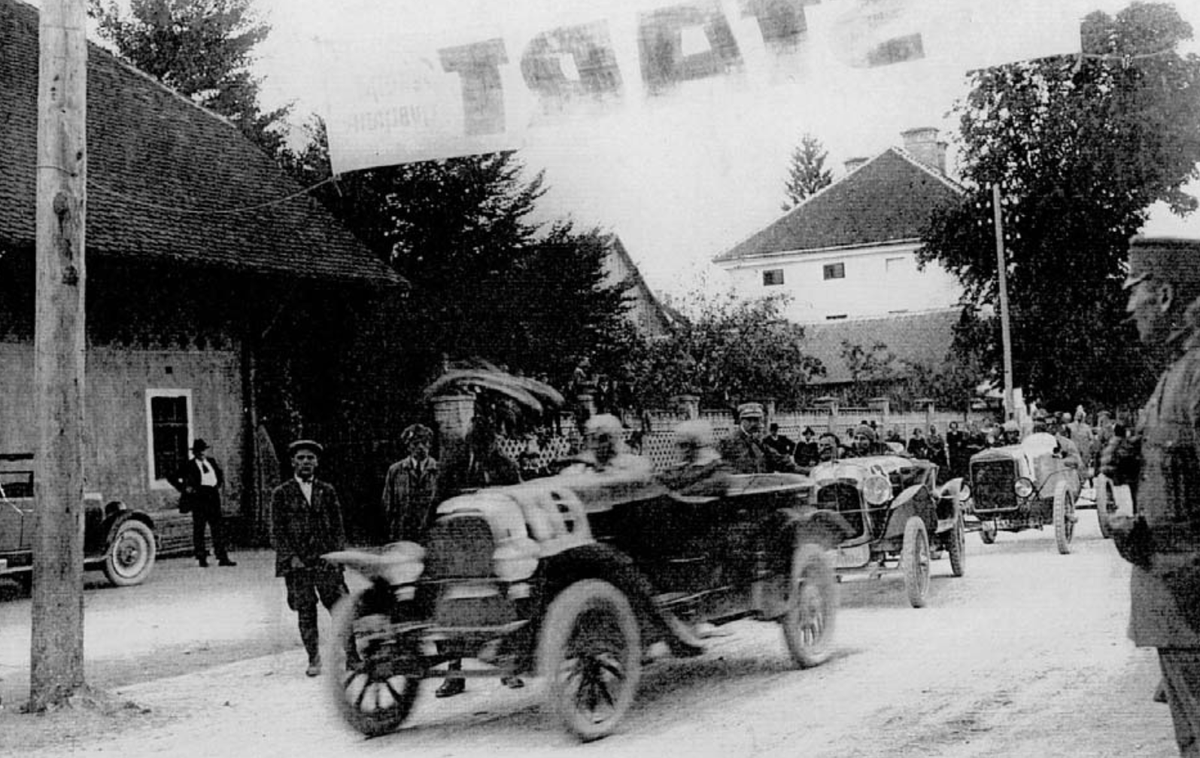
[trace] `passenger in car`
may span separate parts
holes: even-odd
[[[713,444],[713,433],[710,425],[705,421],[697,419],[682,422],[675,428],[675,442],[682,461],[658,474],[658,480],[675,495],[687,497],[718,497],[724,495],[728,488],[732,471],[728,463],[723,460]]]
[[[886,455],[892,452],[890,447],[878,441],[876,430],[864,424],[855,429],[851,446],[846,453],[845,457],[859,457],[875,455]]]
[[[640,456],[630,453],[624,448],[622,423],[612,414],[599,414],[588,419],[585,425],[585,448],[576,458],[576,462],[564,470],[563,474],[577,474],[587,472],[650,476],[652,466],[648,460]]]
[[[721,440],[719,449],[722,457],[730,464],[735,472],[741,473],[790,472],[799,474],[799,468],[791,458],[780,455],[762,444],[763,406],[759,403],[743,403],[738,409],[738,425],[729,436]]]

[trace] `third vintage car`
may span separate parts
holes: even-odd
[[[370,736],[393,731],[409,717],[424,679],[451,676],[543,676],[548,705],[568,731],[585,741],[609,735],[632,704],[644,661],[663,655],[690,656],[704,652],[707,627],[747,618],[779,624],[787,653],[800,668],[817,665],[829,656],[837,611],[836,583],[829,550],[847,535],[847,523],[836,514],[813,507],[814,484],[806,477],[788,474],[738,475],[721,497],[678,497],[648,476],[590,473],[553,477],[461,495],[442,503],[423,545],[399,542],[378,552],[346,551],[326,557],[365,576],[370,585],[346,598],[335,612],[336,640],[327,654],[334,705],[349,725]],[[446,671],[446,662],[468,658],[462,671]]]
[[[943,553],[948,556],[952,574],[959,578],[965,573],[965,529],[962,505],[969,492],[959,478],[937,485],[937,464],[898,455],[871,455],[823,462],[809,472],[817,486],[817,507],[834,510],[846,519],[853,533],[838,545],[837,568],[839,574],[866,573],[875,576],[898,569],[902,572],[907,597],[912,607],[922,607],[927,603],[932,560]]]
[[[1080,472],[1063,460],[1054,436],[1046,433],[1033,433],[1017,444],[988,449],[975,454],[970,460],[970,491],[969,512],[977,520],[982,540],[987,544],[994,543],[998,531],[1019,531],[1053,525],[1058,552],[1065,554],[1070,553],[1076,520],[1076,505],[1081,489]]]
[[[158,545],[153,522],[147,513],[129,507],[120,500],[103,498],[100,493],[84,493],[84,539],[85,569],[102,569],[109,582],[117,586],[128,586],[143,583],[153,571]],[[34,457],[32,453],[0,453],[0,576],[9,576],[28,583],[32,575],[34,534],[36,513]]]

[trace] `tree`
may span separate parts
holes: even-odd
[[[847,400],[850,404],[859,405],[865,404],[873,393],[869,390],[875,383],[889,379],[893,376],[896,356],[887,347],[885,343],[877,341],[868,349],[859,344],[844,339],[841,343],[841,357],[850,372],[852,386]]]
[[[787,211],[799,204],[807,198],[832,183],[832,173],[823,167],[828,154],[818,139],[810,134],[805,134],[802,138],[800,145],[795,148],[791,154],[788,178],[785,183],[786,201],[781,205],[782,210]]]
[[[198,104],[228,118],[249,138],[274,157],[282,148],[284,137],[277,127],[288,112],[288,106],[264,113],[257,104],[261,80],[252,76],[253,48],[269,34],[270,26],[255,17],[251,0],[131,0],[128,12],[123,11],[117,0],[88,0],[88,12],[97,22],[100,35],[113,45],[121,58]]]
[[[411,333],[407,368],[429,373],[443,357],[458,360],[477,356],[531,374],[545,374],[553,383],[563,387],[581,356],[607,355],[595,368],[611,374],[619,372],[614,359],[632,339],[625,330],[625,283],[606,284],[604,263],[613,240],[599,229],[580,230],[565,221],[553,222],[544,228],[528,219],[545,191],[541,173],[527,179],[516,153],[506,152],[400,165],[357,172],[318,189],[315,194],[347,227],[412,283],[408,323],[400,326]],[[284,155],[284,167],[308,187],[329,177],[327,138],[323,122],[312,122],[312,140],[302,150]]]
[[[966,194],[960,204],[936,210],[925,233],[921,261],[938,260],[964,283],[966,309],[991,311],[998,302],[997,273],[989,190],[996,183],[1002,188],[1016,383],[1048,405],[1124,404],[1149,390],[1143,355],[1124,319],[1125,296],[1120,287],[1128,239],[1144,224],[1151,203],[1161,199],[1182,215],[1198,204],[1181,190],[1196,175],[1200,151],[1200,57],[1176,53],[1176,45],[1193,33],[1170,4],[1135,3],[1113,17],[1096,11],[1082,22],[1084,57],[1050,58],[973,72],[971,92],[955,108],[960,120],[961,164]],[[998,324],[990,317],[989,342],[998,343]],[[997,366],[997,351],[991,349],[992,365]]]
[[[800,389],[812,376],[823,374],[825,370],[818,360],[802,352],[804,328],[782,319],[783,296],[776,296],[750,301],[739,300],[731,293],[715,297],[693,292],[678,305],[685,318],[668,338],[644,342],[632,358],[635,395],[646,405],[665,406],[672,395],[697,394],[705,406],[727,407],[752,398],[773,397],[784,406],[793,403]]]

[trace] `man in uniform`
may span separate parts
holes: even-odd
[[[323,447],[313,440],[303,439],[291,443],[288,448],[294,476],[279,485],[272,493],[272,541],[276,554],[276,576],[284,577],[289,607],[297,613],[300,634],[308,656],[307,676],[314,677],[321,673],[317,611],[317,598],[329,611],[347,591],[340,568],[323,561],[321,555],[345,548],[345,540],[341,506],[336,491],[332,485],[315,478],[315,470]]]
[[[1164,689],[1172,714],[1177,742],[1181,756],[1200,757],[1200,317],[1200,240],[1134,238],[1129,249],[1128,308],[1142,341],[1171,361],[1144,409],[1137,435],[1124,443],[1115,438],[1102,454],[1102,469],[1118,483],[1137,484],[1136,516],[1115,516],[1112,523],[1114,542],[1123,557],[1132,563],[1130,637],[1138,647],[1158,647]],[[1131,468],[1137,472],[1134,482],[1121,473]]]
[[[764,446],[761,440],[764,413],[762,405],[758,403],[744,403],[738,407],[739,424],[729,436],[721,440],[719,448],[722,456],[733,468],[736,473],[788,472],[799,473],[799,469],[792,460]]]

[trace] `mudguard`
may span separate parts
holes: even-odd
[[[936,530],[940,533],[954,527],[955,522],[962,508],[960,497],[963,479],[959,477],[951,480],[939,487],[935,495],[938,525]]]
[[[98,518],[99,524],[93,519],[89,524],[89,519],[85,517],[85,540],[84,551],[86,557],[102,556],[106,553],[119,525],[132,516],[134,512],[121,501],[110,501],[93,518]],[[142,515],[141,520],[154,528],[148,516]]]
[[[540,633],[540,624],[550,603],[558,593],[575,582],[587,579],[598,579],[608,582],[625,594],[639,622],[643,646],[647,647],[657,641],[666,641],[677,655],[695,655],[703,652],[703,648],[672,615],[660,609],[654,599],[654,589],[637,568],[630,557],[608,545],[593,543],[562,552],[544,560],[540,570],[547,581],[537,616],[537,627],[533,629],[531,639],[536,641]]]
[[[827,550],[834,549],[843,541],[857,535],[844,517],[832,510],[820,509],[810,505],[784,509],[787,516],[791,539],[787,546],[787,560],[791,560],[791,551],[798,545],[804,543],[815,543]]]
[[[884,539],[902,539],[907,521],[911,516],[919,516],[926,524],[927,528],[936,521],[936,516],[929,492],[923,485],[912,485],[901,492],[891,503],[889,518]]]

